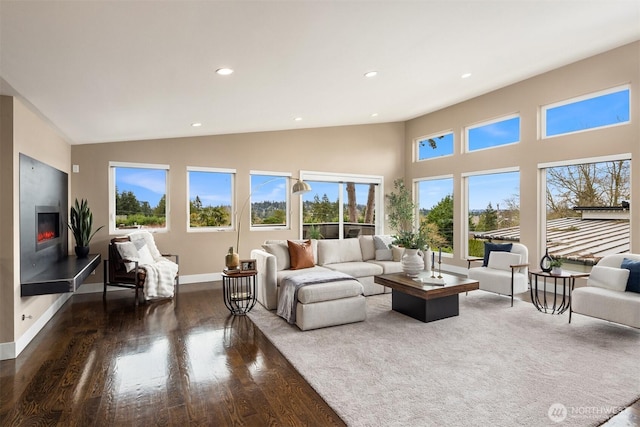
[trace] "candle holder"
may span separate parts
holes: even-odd
[[[441,274],[441,261],[438,261],[438,274],[437,278],[440,279],[444,278],[443,277]]]
[[[435,273],[435,262],[432,262],[431,269],[431,274],[430,278],[436,278]]]

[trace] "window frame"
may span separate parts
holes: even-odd
[[[546,171],[549,168],[568,166],[583,164],[611,162],[625,160],[632,161],[632,153],[622,153],[618,154],[585,158],[573,159],[559,161],[539,163],[537,164],[538,178],[538,214],[539,222],[538,226],[539,230],[538,235],[539,241],[537,259],[542,257],[547,247],[547,197],[546,190],[547,186]],[[630,233],[629,237],[631,245],[631,240],[633,233],[633,223],[630,219]],[[633,169],[631,166],[631,174],[630,185],[633,185]]]
[[[500,116],[493,119],[487,120],[470,125],[464,127],[463,132],[464,138],[463,153],[472,153],[484,151],[486,150],[497,149],[521,143],[522,131],[522,120],[520,112]],[[469,146],[470,138],[468,137],[471,130],[490,125],[511,120],[517,117],[519,121],[518,126],[518,136],[517,141],[507,143],[499,145],[470,150]]]
[[[631,101],[632,99],[631,86],[628,84],[618,86],[590,93],[541,106],[539,110],[540,124],[540,139],[549,139],[607,128],[626,125],[631,123],[632,114],[631,107],[632,109]],[[605,125],[584,129],[568,132],[551,135],[547,135],[547,116],[546,112],[551,109],[584,101],[619,92],[626,91],[628,91],[629,99],[629,120],[622,122]]]
[[[357,184],[375,184],[376,191],[375,196],[375,204],[376,208],[375,217],[375,234],[381,234],[383,229],[384,207],[384,177],[379,175],[368,175],[307,171],[300,170],[300,179],[304,181],[320,181],[338,184],[338,203],[340,224],[339,229],[339,235],[338,239],[344,239],[343,215],[345,184],[347,182],[353,182]],[[303,198],[299,196],[299,219],[300,225],[299,238],[303,238],[304,225],[303,220]]]
[[[455,254],[455,247],[456,233],[455,222],[456,208],[455,210],[456,202],[455,179],[454,174],[447,174],[445,175],[416,178],[413,181],[413,196],[416,207],[415,217],[416,221],[415,227],[420,227],[420,191],[419,186],[421,182],[444,180],[451,180],[451,194],[454,205],[452,223],[453,228],[452,247],[452,253],[442,252],[442,256],[448,258],[454,258]],[[433,250],[436,248],[430,248]]]
[[[287,230],[291,230],[291,180],[292,174],[289,172],[278,172],[270,171],[250,170],[249,175],[249,197],[246,203],[248,203],[249,231],[264,231]],[[252,175],[269,176],[273,176],[273,179],[282,178],[285,180],[285,225],[263,225],[255,226],[252,222],[252,200],[253,192],[263,185],[265,185],[268,181],[258,185],[254,188],[251,184],[251,179]]]
[[[236,198],[235,194],[236,184],[236,169],[222,168],[208,167],[186,166],[186,231],[189,233],[216,232],[235,231],[236,222],[235,207],[235,202]],[[190,177],[189,172],[223,173],[231,174],[230,211],[231,222],[229,226],[219,226],[191,227],[190,220],[190,203],[191,201],[189,196],[190,190]]]
[[[461,195],[462,215],[460,221],[462,233],[459,237],[459,241],[461,244],[462,252],[467,259],[469,256],[469,237],[470,231],[468,222],[469,214],[469,182],[468,178],[475,176],[517,172],[521,175],[521,170],[519,166],[510,167],[484,170],[469,172],[465,172],[461,174]],[[522,185],[522,178],[520,175],[519,184],[519,195]]]
[[[414,139],[414,162],[420,162],[449,157],[455,155],[456,151],[456,137],[455,133],[453,129],[448,130],[424,136],[419,137]],[[420,158],[420,143],[429,139],[434,139],[446,136],[451,134],[452,138],[452,149],[450,154],[446,154],[435,157]]]
[[[165,227],[161,228],[155,228],[146,230],[153,233],[166,233],[170,231],[170,190],[169,182],[170,178],[170,165],[166,164],[158,164],[144,163],[109,161],[108,165],[109,193],[109,199],[108,203],[109,211],[109,220],[108,222],[109,234],[114,235],[129,234],[133,230],[127,229],[120,229],[116,227],[116,205],[115,201],[116,191],[116,168],[145,169],[165,170]]]

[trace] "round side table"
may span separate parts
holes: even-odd
[[[223,296],[225,305],[233,315],[244,315],[250,311],[255,305],[256,301],[256,271],[240,271],[236,272],[226,271],[222,273]]]
[[[576,277],[584,277],[586,274],[572,274],[565,272],[559,275],[541,271],[530,271],[531,297],[532,302],[537,309],[541,312],[551,314],[561,314],[569,309],[571,301],[571,292],[575,284]]]

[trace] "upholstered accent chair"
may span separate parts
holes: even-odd
[[[484,258],[472,258],[468,259],[468,278],[479,281],[479,289],[511,297],[511,306],[513,306],[513,299],[515,294],[523,293],[528,291],[528,250],[526,246],[519,243],[497,244],[486,242],[485,249]],[[482,265],[472,267],[472,264],[477,264],[482,262]]]
[[[144,231],[136,231],[128,235],[111,239],[109,246],[109,258],[104,260],[103,283],[103,299],[106,300],[107,286],[135,289],[135,306],[139,304],[139,296],[144,296],[144,300],[161,297],[171,297],[178,290],[179,280],[178,268],[179,264],[179,256],[174,254],[163,254],[159,253],[151,233]],[[158,283],[164,283],[165,287],[158,292]],[[172,286],[166,286],[168,280],[173,281]],[[173,257],[175,262],[168,260]],[[152,280],[153,287],[149,288]]]
[[[636,328],[640,328],[640,254],[623,253],[604,256],[592,269],[586,285],[582,287],[576,287],[572,290],[569,321],[571,323],[573,313],[593,317]]]

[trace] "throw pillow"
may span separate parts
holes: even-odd
[[[393,261],[397,262],[401,262],[403,254],[404,254],[404,248],[396,245],[392,245],[391,250],[392,248],[393,257]]]
[[[628,292],[640,293],[640,261],[632,260],[624,257],[621,268],[629,270],[629,275],[625,290]]]
[[[362,235],[358,237],[361,249],[363,262],[364,261],[375,259],[375,247],[374,240],[372,235]]]
[[[376,250],[381,249],[389,249],[392,243],[393,239],[391,236],[383,235],[376,235],[373,237],[374,241],[374,245]]]
[[[143,245],[139,250],[138,248],[138,254],[139,258],[138,260],[140,265],[151,265],[155,263],[154,259],[151,254],[150,250],[147,245]]]
[[[305,241],[301,242],[296,242],[287,240],[292,270],[299,269],[309,268],[314,267],[314,259],[312,246],[310,240]]]
[[[389,253],[391,253],[391,244],[394,239],[390,236],[377,235],[373,237],[376,256],[375,255],[375,260],[379,261],[383,261],[392,260],[392,253],[389,259]]]
[[[497,251],[510,252],[512,248],[513,244],[511,243],[503,244],[499,244],[488,242],[484,242],[484,252],[483,267],[486,267],[488,264],[489,256],[492,251]]]
[[[392,261],[393,259],[393,254],[392,249],[376,249],[375,254],[375,260],[378,261]]]
[[[500,270],[511,271],[510,265],[520,264],[521,258],[520,254],[512,253],[510,252],[494,251],[490,253],[487,267]]]
[[[138,251],[134,243],[130,242],[115,242],[116,248],[122,259],[125,259],[133,261],[139,261]],[[124,264],[127,272],[131,272],[135,268],[135,264],[133,262],[129,262]]]
[[[276,269],[279,271],[285,270],[290,268],[290,257],[289,252],[288,245],[284,243],[267,243],[262,245],[262,248],[268,253],[276,257]]]
[[[589,277],[587,281],[587,286],[591,286],[623,292],[625,290],[630,271],[626,269],[602,266],[595,265],[592,269]]]

